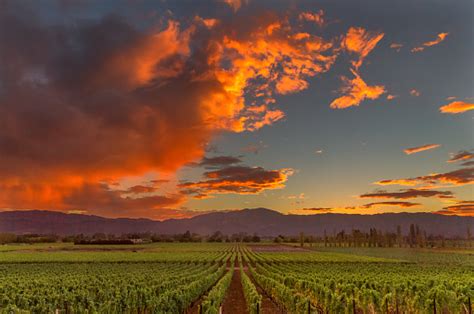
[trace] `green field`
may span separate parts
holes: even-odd
[[[216,243],[168,243],[133,245],[79,245],[59,244],[9,245],[0,246],[0,313],[217,313],[222,305],[224,313],[273,313],[277,310],[284,313],[432,313],[468,313],[473,310],[474,288],[474,250],[436,250],[361,248],[293,248],[285,245],[252,245]]]

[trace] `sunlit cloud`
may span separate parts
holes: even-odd
[[[316,24],[321,27],[322,26],[324,25],[324,12],[323,10],[319,10],[319,11],[314,13],[308,12],[303,12],[297,17],[301,20],[302,20],[315,23]]]
[[[474,110],[474,103],[469,103],[462,101],[455,101],[441,107],[440,108],[440,112],[442,113],[453,114],[457,114],[465,112],[472,110]]]
[[[421,205],[420,203],[416,203],[404,201],[385,201],[381,202],[374,202],[356,206],[329,207],[307,207],[290,210],[290,214],[308,215],[315,214],[335,213],[360,212],[366,212],[367,209],[371,209],[375,208],[377,209],[387,207],[404,208],[408,208],[417,207]]]
[[[364,60],[370,52],[374,49],[377,44],[384,36],[384,34],[380,32],[372,32],[368,31],[363,28],[359,27],[351,27],[348,31],[342,43],[342,47],[349,52],[353,53],[357,55],[357,60],[351,62],[355,69],[357,69],[361,66]]]
[[[446,215],[450,215],[469,216],[474,216],[474,201],[458,201],[455,205],[451,205],[443,208],[442,210],[434,212],[434,213]]]
[[[239,10],[243,4],[245,4],[250,0],[219,0],[229,5],[234,11],[234,12]]]
[[[420,197],[429,198],[429,197],[444,198],[453,198],[453,193],[449,191],[423,190],[425,189],[405,189],[407,190],[402,190],[395,192],[390,192],[382,190],[371,193],[362,194],[358,197],[363,198],[372,198],[393,199],[408,199]]]
[[[293,174],[293,169],[266,170],[262,167],[232,166],[204,173],[205,180],[194,182],[184,182],[179,184],[179,188],[186,194],[196,196],[200,198],[213,194],[226,194],[230,193],[239,194],[258,194],[266,190],[278,189],[283,188],[289,176]]]
[[[302,208],[294,210],[293,212],[296,213],[301,211],[305,212],[318,213],[328,213],[333,211],[333,208],[329,207],[309,207],[305,208]]]
[[[437,148],[441,146],[440,144],[427,144],[425,145],[404,149],[405,154],[409,155],[417,153],[424,151],[433,149]]]
[[[172,209],[179,206],[185,201],[185,196],[179,193],[173,194],[158,195],[148,194],[157,191],[154,188],[145,186],[135,186],[125,190],[119,190],[113,189],[106,184],[96,184],[88,183],[84,184],[79,187],[68,187],[62,184],[48,186],[41,184],[32,187],[31,184],[25,184],[19,183],[7,185],[5,184],[0,184],[0,189],[6,189],[11,193],[4,193],[0,194],[0,208],[14,208],[20,210],[43,208],[50,210],[66,211],[83,211],[89,214],[102,215],[110,217],[125,217],[131,214],[143,217],[148,217],[157,219],[161,219],[171,211],[176,212]],[[192,212],[183,212],[182,215],[193,216]],[[146,192],[146,196],[140,195]]]
[[[365,204],[359,207],[364,208],[382,207],[385,206],[393,206],[405,208],[416,207],[422,205],[419,203],[408,202],[402,201],[387,201],[383,202],[376,202]]]
[[[400,96],[396,95],[388,94],[386,98],[388,100],[392,100],[399,97]]]
[[[301,193],[298,195],[290,195],[286,198],[289,199],[304,199],[306,198],[305,193]]]
[[[438,37],[434,40],[423,43],[421,46],[416,47],[411,50],[413,52],[419,52],[424,51],[424,50],[426,47],[430,47],[438,44],[445,40],[449,33],[440,33],[436,36]]]
[[[340,52],[340,36],[326,39],[305,30],[300,19],[295,20],[283,14],[265,14],[253,16],[236,15],[235,19],[204,18],[197,16],[183,24],[175,19],[169,19],[148,29],[135,27],[123,18],[114,16],[77,21],[74,28],[59,24],[52,27],[35,18],[25,18],[27,11],[1,10],[0,15],[0,46],[9,48],[2,51],[0,70],[3,90],[0,106],[0,151],[0,208],[35,208],[72,210],[66,200],[79,193],[95,190],[93,196],[109,198],[115,203],[121,202],[131,215],[144,213],[137,208],[177,208],[187,197],[177,191],[172,198],[150,185],[136,185],[131,191],[117,191],[111,185],[102,185],[98,182],[116,182],[126,176],[140,176],[148,172],[173,173],[185,165],[202,159],[208,144],[220,131],[236,132],[253,131],[283,120],[285,112],[275,107],[276,96],[295,93],[308,88],[310,79],[329,70]],[[322,11],[301,17],[318,23],[323,17]],[[235,11],[247,1],[226,1]],[[92,198],[85,209],[97,213]],[[108,209],[114,206],[104,206],[103,215],[115,215]],[[365,57],[367,48],[353,53],[361,53],[360,61]],[[136,212],[128,204],[136,204]]]
[[[345,76],[340,76],[343,84],[339,91],[342,95],[331,102],[330,107],[334,109],[342,109],[354,106],[359,106],[360,103],[366,99],[376,99],[385,92],[385,87],[380,85],[374,86],[368,86],[358,73],[358,69],[362,64],[367,55],[373,50],[379,41],[383,38],[384,34],[377,32],[371,32],[359,27],[351,27],[342,41],[342,48],[351,53],[356,55],[356,60],[351,61],[352,66],[355,68],[350,70],[354,76],[352,80]]]
[[[359,106],[360,103],[366,99],[376,99],[384,93],[386,92],[384,86],[368,86],[358,74],[353,70],[350,71],[354,74],[354,78],[350,79],[344,76],[341,77],[343,82],[343,86],[340,91],[343,95],[333,101],[330,105],[331,108],[336,109],[342,109],[354,106]]]
[[[437,173],[424,176],[402,179],[397,179],[391,180],[391,179],[375,182],[375,184],[382,185],[403,185],[408,186],[423,185],[434,186],[437,184],[448,184],[454,186],[458,186],[463,185],[470,184],[474,183],[474,168],[464,168],[444,173]]]
[[[474,153],[470,151],[461,150],[455,154],[452,154],[450,159],[446,161],[449,163],[452,163],[462,161],[467,161],[473,159],[474,159]]]

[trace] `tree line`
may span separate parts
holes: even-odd
[[[356,229],[351,230],[351,233],[344,230],[330,234],[324,229],[324,236],[318,237],[310,235],[305,235],[303,232],[296,236],[289,237],[280,235],[274,239],[274,242],[281,243],[298,243],[302,246],[307,245],[311,246],[315,245],[327,247],[407,247],[411,248],[448,247],[472,247],[473,243],[471,228],[467,226],[465,237],[458,236],[456,237],[447,237],[440,235],[427,234],[426,231],[416,224],[410,224],[407,234],[402,232],[402,227],[398,225],[395,232],[382,231],[375,228],[371,228],[366,232]]]
[[[30,244],[39,243],[72,242],[76,244],[131,244],[161,242],[242,242],[246,243],[255,242],[260,242],[261,238],[256,234],[250,235],[246,233],[238,233],[230,235],[226,235],[219,230],[209,235],[202,235],[186,231],[185,233],[169,234],[162,234],[146,232],[144,233],[129,233],[118,235],[113,234],[97,233],[90,235],[81,234],[62,236],[51,234],[44,235],[40,234],[33,234],[17,235],[10,233],[0,233],[0,244],[15,243],[23,243]]]
[[[322,236],[307,235],[302,232],[298,235],[293,236],[279,235],[275,237],[262,237],[266,241],[272,241],[276,243],[298,243],[302,246],[307,245],[314,245],[328,247],[408,247],[413,248],[436,247],[472,247],[472,234],[470,226],[466,230],[465,237],[446,237],[442,235],[427,234],[418,224],[410,224],[405,234],[399,224],[395,232],[383,231],[371,228],[367,231],[362,231],[358,229],[354,229],[348,232],[344,230],[330,233],[325,229]],[[31,234],[17,235],[9,233],[0,233],[0,244],[13,243],[39,243],[72,242],[79,244],[127,244],[163,242],[261,242],[262,238],[257,234],[237,233],[228,235],[220,231],[207,235],[202,235],[186,231],[185,233],[169,234],[161,234],[148,232],[140,233],[129,233],[120,235],[100,233],[89,235],[82,234],[62,236],[51,234]]]

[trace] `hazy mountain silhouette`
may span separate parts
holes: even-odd
[[[75,214],[69,214],[47,211],[16,211],[0,212],[0,232],[6,232],[19,234],[32,233],[46,234],[53,233],[61,235],[72,234],[91,234],[99,232],[117,234],[139,232],[152,232],[164,234],[185,233],[187,230],[204,235],[219,231],[228,234],[243,232],[250,234],[256,233],[261,236],[296,235],[302,232],[314,235],[322,235],[325,229],[328,234],[342,230],[350,231],[355,228],[364,231],[374,227],[383,231],[395,231],[398,224],[402,226],[403,233],[407,233],[410,224],[417,224],[429,234],[442,234],[446,236],[465,236],[468,226],[474,226],[474,217],[445,216],[436,214],[424,213],[393,213],[370,215],[344,214],[320,214],[307,216],[297,215],[284,215],[278,212],[262,208],[225,212],[218,212],[206,214],[187,219],[173,219],[162,221],[155,221],[147,219],[139,219],[121,218],[115,219],[89,215]]]

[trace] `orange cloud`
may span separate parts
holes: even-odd
[[[384,37],[384,33],[375,32],[371,32],[364,29],[360,27],[351,27],[348,31],[342,43],[342,47],[349,52],[354,53],[358,55],[358,59],[356,61],[352,61],[352,65],[357,69],[361,66],[363,62],[366,57],[375,47],[380,40]]]
[[[420,52],[424,50],[427,47],[433,46],[438,44],[445,40],[449,33],[439,33],[437,36],[437,38],[435,40],[426,42],[421,45],[423,46],[416,47],[411,50],[413,52]]]
[[[360,207],[364,208],[368,208],[384,206],[395,206],[405,208],[415,207],[421,205],[420,203],[407,202],[401,201],[388,201],[384,202],[376,202],[365,204]]]
[[[232,166],[204,173],[205,180],[194,182],[184,182],[178,185],[185,194],[198,196],[199,197],[204,197],[210,194],[225,194],[229,193],[246,194],[258,194],[265,190],[282,188],[288,177],[293,173],[293,169],[266,170],[261,167]]]
[[[451,163],[461,161],[466,161],[472,159],[474,159],[474,153],[468,151],[462,150],[457,153],[452,155],[451,158],[446,162]]]
[[[474,103],[469,103],[461,101],[455,101],[441,107],[440,108],[440,112],[444,113],[453,114],[457,114],[465,112],[472,110],[474,110]]]
[[[135,194],[150,193],[155,192],[159,189],[157,187],[153,186],[140,185],[136,185],[129,188],[125,191],[124,190],[123,194]]]
[[[220,132],[254,131],[283,119],[285,113],[274,106],[276,97],[298,92],[308,88],[310,79],[330,70],[340,52],[340,35],[327,39],[309,32],[293,17],[269,13],[246,16],[235,15],[235,19],[205,19],[197,17],[182,24],[172,18],[160,26],[147,29],[136,27],[120,17],[104,17],[100,19],[78,21],[73,29],[66,25],[50,26],[20,10],[0,10],[0,46],[9,48],[1,51],[2,95],[0,102],[0,208],[31,208],[69,210],[81,210],[111,216],[130,214],[153,217],[163,210],[175,210],[187,198],[182,192],[163,193],[153,184],[136,185],[127,191],[115,189],[114,183],[128,176],[141,176],[147,173],[173,173],[183,166],[202,159],[207,144]],[[242,177],[222,176],[195,183],[199,191],[258,193],[265,189],[281,187],[291,172],[284,169],[269,171],[259,168],[248,170],[250,187],[238,184]],[[357,68],[383,35],[352,27],[344,40],[344,49],[357,57],[353,65]],[[373,99],[383,92],[383,86],[369,87],[355,72],[347,92],[355,105],[366,98]],[[225,1],[236,11],[247,1]],[[268,182],[258,180],[257,175],[268,178]]]
[[[352,69],[351,71],[355,77],[351,80],[346,77],[340,77],[343,81],[344,85],[341,89],[341,91],[344,95],[334,100],[330,105],[331,108],[336,109],[342,109],[347,108],[353,106],[359,106],[360,103],[366,99],[376,99],[385,92],[384,86],[368,86],[357,73]]]
[[[398,97],[398,95],[394,95],[391,94],[387,95],[386,99],[388,100],[392,100]]]
[[[424,184],[425,185],[433,186],[437,184],[448,184],[456,186],[470,184],[474,183],[474,168],[464,168],[456,170],[450,172],[437,174],[430,174],[430,175],[404,179],[386,180],[382,180],[374,183],[380,185],[404,185],[409,186],[420,185]]]
[[[363,211],[364,209],[368,209],[380,207],[391,206],[405,208],[417,207],[422,204],[417,203],[402,201],[386,201],[384,202],[375,202],[362,205],[358,206],[332,207],[311,207],[295,209],[289,212],[292,214],[300,214],[304,215],[313,214],[320,214],[338,212],[345,212],[357,210]]]
[[[313,207],[309,208],[303,208],[297,209],[294,211],[295,213],[301,211],[311,212],[320,213],[327,213],[332,212],[333,208],[329,207]]]
[[[0,152],[0,208],[68,208],[65,199],[101,182],[115,182],[126,176],[139,176],[149,172],[173,172],[185,165],[202,157],[206,146],[216,133],[223,131],[253,131],[281,120],[285,114],[273,106],[275,95],[294,93],[307,88],[309,79],[330,69],[337,56],[336,39],[329,40],[302,31],[301,27],[290,25],[290,19],[272,15],[241,17],[236,21],[196,18],[184,27],[173,19],[160,29],[140,30],[118,17],[107,17],[100,20],[79,22],[74,32],[68,27],[59,25],[53,29],[32,19],[10,16],[10,10],[1,10],[0,15],[0,46],[9,45],[2,56],[6,62],[0,64],[3,86],[9,86],[2,94],[0,106]],[[163,203],[164,195],[151,208],[178,206],[184,196]],[[114,202],[130,203],[125,192],[114,192]],[[134,192],[159,193],[148,186],[136,186]],[[245,1],[227,1],[235,10]],[[18,38],[35,38],[42,42],[38,45]],[[16,40],[6,33],[7,29],[16,34]],[[133,203],[139,204],[140,195],[135,195]],[[8,61],[22,59],[21,63]],[[39,72],[32,77],[31,70]]]
[[[360,198],[379,198],[392,199],[390,198],[397,199],[408,199],[420,197],[426,197],[449,198],[453,198],[453,193],[449,191],[422,190],[420,189],[408,189],[406,190],[401,190],[397,192],[377,191],[373,193],[368,193],[360,195]]]
[[[440,144],[427,144],[425,145],[419,146],[405,149],[404,152],[408,155],[420,152],[437,148],[441,146]]]
[[[324,25],[324,11],[322,10],[317,11],[319,12],[314,13],[308,12],[304,12],[300,13],[299,17],[297,17],[301,20],[312,22],[313,22],[319,26],[321,26],[320,27]]]
[[[247,3],[248,0],[220,0],[230,6],[234,11],[235,12],[239,10],[241,6],[245,3]]]
[[[470,216],[474,216],[474,201],[458,201],[457,204],[445,207],[441,210],[433,213],[447,215]]]
[[[143,186],[135,186],[127,190],[116,190],[112,189],[106,184],[98,184],[86,183],[79,186],[71,185],[67,185],[64,181],[57,184],[53,184],[49,185],[42,183],[35,185],[30,183],[0,184],[0,189],[8,191],[10,193],[0,193],[0,208],[6,209],[6,208],[22,210],[23,209],[43,209],[63,211],[75,211],[79,210],[89,214],[102,215],[109,217],[124,217],[128,216],[132,213],[138,216],[160,219],[165,213],[182,204],[185,200],[184,195],[179,194],[156,195],[148,194],[145,196],[138,194],[145,193],[155,192],[155,189],[150,188]]]

